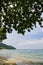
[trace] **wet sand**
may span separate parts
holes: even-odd
[[[0,55],[0,65],[43,65],[43,62],[38,62],[30,61],[22,60],[15,58],[9,58],[1,57]]]

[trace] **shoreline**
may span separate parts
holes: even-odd
[[[38,62],[26,60],[15,58],[7,58],[0,56],[0,65],[43,65],[43,62]]]

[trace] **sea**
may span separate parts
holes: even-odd
[[[39,61],[43,62],[43,49],[18,49],[14,50],[0,50],[0,56],[2,56],[8,58],[18,58],[24,60],[28,60],[35,61]]]

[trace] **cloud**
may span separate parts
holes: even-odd
[[[15,40],[16,45],[15,43],[14,46],[15,46],[19,49],[27,49],[25,48],[29,49],[33,48],[32,49],[36,48],[34,49],[40,48],[38,49],[43,48],[43,37],[42,39],[38,39],[30,40],[23,40],[25,41],[21,40],[16,42]]]
[[[41,39],[36,39],[30,40],[26,40],[22,41],[24,40],[18,41],[17,40],[18,44],[16,45],[24,45],[35,44],[43,44],[43,38]]]

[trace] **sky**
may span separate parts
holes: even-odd
[[[4,43],[8,45],[11,45],[17,48],[18,49],[43,49],[43,28],[41,28],[37,23],[37,28],[35,28],[32,30],[30,31],[32,32],[28,32],[26,31],[25,35],[19,34],[18,35],[17,31],[13,30],[12,33],[8,34],[10,33],[7,33],[7,39],[3,40],[3,44]]]

